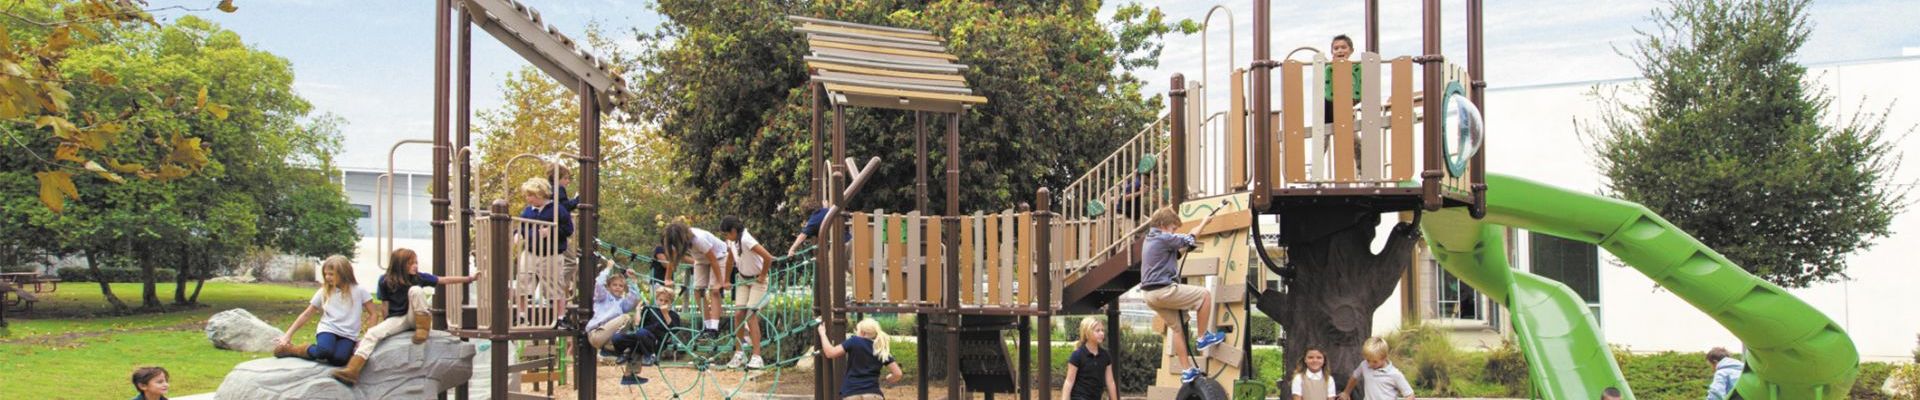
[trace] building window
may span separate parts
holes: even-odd
[[[1429,260],[1429,264],[1435,275],[1439,278],[1435,280],[1436,305],[1434,309],[1437,318],[1444,319],[1487,321],[1487,310],[1484,306],[1485,300],[1475,289],[1444,270],[1437,261]]]
[[[1601,321],[1598,269],[1599,259],[1597,246],[1590,244],[1539,233],[1530,233],[1529,238],[1530,264],[1533,274],[1558,281],[1570,288],[1588,304],[1589,310],[1597,321]]]
[[[371,208],[369,205],[359,204],[352,204],[359,212],[359,218],[367,219],[371,217]]]

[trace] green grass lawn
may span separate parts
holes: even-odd
[[[199,296],[203,307],[171,309],[166,312],[113,316],[96,283],[64,283],[57,293],[43,293],[32,314],[8,313],[10,328],[0,332],[0,379],[0,399],[63,399],[128,397],[132,395],[128,378],[133,368],[155,364],[169,369],[173,396],[203,393],[214,391],[234,364],[271,355],[214,349],[203,333],[204,323],[213,313],[243,307],[274,326],[284,327],[303,310],[314,289],[290,285],[209,283]],[[139,305],[140,284],[112,284],[114,294],[131,305]],[[158,285],[157,293],[166,304],[172,302],[173,284]],[[310,341],[314,324],[310,324],[294,337],[299,341]]]

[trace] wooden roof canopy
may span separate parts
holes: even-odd
[[[518,0],[457,0],[458,4],[474,15],[474,23],[571,91],[578,90],[582,81],[593,87],[601,110],[608,110],[624,106],[629,96],[626,80],[611,65],[578,47],[577,42],[543,20],[540,12],[523,4]]]
[[[947,52],[944,41],[927,31],[855,23],[789,15],[797,32],[806,33],[811,54],[804,58],[812,80],[822,83],[835,105],[888,109],[957,113],[975,105],[988,103],[986,98],[975,94],[961,74],[968,66],[957,63],[958,57]]]

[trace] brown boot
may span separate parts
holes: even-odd
[[[295,345],[289,344],[275,347],[273,353],[276,358],[288,358],[288,357],[308,359],[308,350],[310,345]]]
[[[427,339],[432,328],[432,319],[430,313],[421,312],[413,314],[415,329],[412,340],[414,344],[423,344]]]
[[[355,385],[362,369],[365,365],[366,361],[365,357],[358,355],[354,355],[346,366],[333,372],[331,377],[349,386]]]

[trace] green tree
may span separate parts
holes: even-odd
[[[1139,95],[1143,82],[1130,71],[1156,64],[1159,37],[1175,29],[1158,10],[1127,4],[1110,21],[1100,21],[1097,1],[1011,2],[933,1],[809,2],[796,1],[722,2],[662,0],[655,7],[666,19],[656,32],[639,35],[646,47],[632,76],[639,98],[635,117],[656,126],[682,148],[674,160],[707,216],[737,215],[776,248],[797,231],[802,212],[796,207],[809,193],[811,141],[804,36],[793,31],[784,15],[802,15],[928,30],[945,39],[950,51],[971,67],[964,74],[971,88],[991,101],[962,115],[962,204],[996,210],[1029,201],[1040,186],[1060,188],[1157,115],[1161,100]],[[913,208],[915,166],[911,112],[853,109],[848,112],[849,157],[883,159],[877,174],[850,208],[902,210]],[[930,212],[943,213],[944,185],[939,181],[946,156],[937,133],[929,136]]]
[[[1658,30],[1641,32],[1645,38],[1628,53],[1641,68],[1648,97],[1644,103],[1623,104],[1583,130],[1589,134],[1610,194],[1644,204],[1749,271],[1782,286],[1799,287],[1846,278],[1846,255],[1871,247],[1874,239],[1888,235],[1891,219],[1905,207],[1905,192],[1891,181],[1898,157],[1891,142],[1883,137],[1885,117],[1861,112],[1835,124],[1826,123],[1832,101],[1823,89],[1806,83],[1806,68],[1792,59],[1812,31],[1806,19],[1807,0],[1672,0],[1669,10],[1654,12]]]

